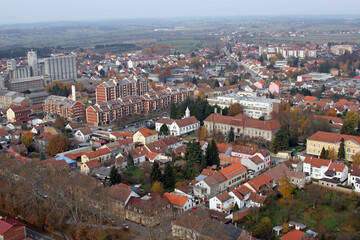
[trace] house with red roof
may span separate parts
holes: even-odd
[[[147,128],[141,127],[133,136],[133,142],[136,143],[140,143],[144,145],[154,142],[158,140],[158,133],[154,131]]]
[[[224,168],[219,171],[227,180],[227,188],[231,188],[235,186],[237,186],[243,182],[245,182],[247,175],[247,169],[240,161],[229,166]]]
[[[25,226],[24,224],[12,219],[2,218],[0,220],[0,239],[5,240],[21,240],[26,239],[26,233]]]
[[[247,168],[257,172],[258,171],[262,169],[264,169],[270,166],[271,162],[270,152],[264,149],[259,149],[247,146],[239,145],[234,145],[230,156],[239,157],[243,159],[242,163],[247,167]],[[259,161],[260,158],[263,161]]]
[[[107,148],[101,148],[103,149],[98,149],[98,150],[86,153],[84,153],[81,157],[81,162],[84,163],[94,160],[96,160],[100,162],[111,159],[111,151]]]
[[[124,209],[126,205],[132,197],[135,198],[139,198],[140,196],[136,193],[130,189],[130,187],[124,184],[120,183],[120,184],[113,185],[108,189],[107,194],[110,198],[110,200],[112,204],[110,204],[112,211],[117,215],[123,217],[125,216],[125,212]]]
[[[280,240],[310,240],[310,239],[305,232],[298,230],[294,229],[292,230],[281,237],[280,236]]]
[[[326,159],[322,159],[313,157],[306,157],[304,161],[303,162],[303,171],[306,175],[316,179],[321,179],[325,177],[325,173],[328,169],[331,164],[331,161]]]
[[[186,211],[192,209],[193,206],[195,205],[193,201],[189,198],[185,196],[180,195],[171,193],[165,193],[164,195],[168,200],[173,207],[181,210],[182,211]]]
[[[92,160],[81,164],[81,169],[80,169],[83,174],[87,174],[91,173],[91,171],[97,168],[101,167],[101,166],[98,160]]]
[[[226,191],[220,193],[209,200],[209,209],[215,210],[220,212],[224,212],[225,213],[230,214],[231,211],[234,205],[234,200],[232,196]]]
[[[271,82],[269,86],[269,92],[273,94],[279,94],[281,90],[282,83],[280,82]]]
[[[331,162],[330,166],[329,167],[325,173],[324,176],[326,179],[330,179],[339,181],[342,185],[345,182],[347,182],[348,176],[348,166],[344,165],[346,164],[335,162]]]
[[[352,187],[353,187],[356,192],[360,192],[360,166],[358,165],[353,164],[349,169],[348,172],[348,185]]]
[[[223,143],[217,143],[217,146],[219,154],[220,155],[230,156],[232,151],[232,145]]]
[[[31,112],[30,108],[28,108],[23,106],[13,105],[9,105],[11,106],[7,109],[6,114],[7,120],[11,122],[22,122],[20,123],[26,122],[30,120],[30,116],[29,118]]]

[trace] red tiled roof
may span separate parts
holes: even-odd
[[[308,163],[315,167],[319,167],[318,168],[322,166],[329,166],[329,165],[331,161],[326,159],[322,159],[313,157],[306,157],[304,161],[304,163]]]
[[[143,128],[143,127],[139,129],[138,132],[140,132],[145,138],[151,136],[158,134],[158,133],[154,131],[147,128]]]
[[[314,96],[305,96],[304,99],[306,101],[315,101],[316,99],[316,97]]]
[[[343,172],[343,171],[345,168],[345,164],[332,162],[329,167],[328,170],[330,170],[338,172]]]
[[[104,149],[99,149],[95,151],[83,154],[85,155],[90,159],[106,154],[110,153],[111,151],[107,148],[102,148]]]
[[[162,118],[160,119],[155,123],[161,123],[170,125],[176,120],[174,119],[166,118]]]
[[[249,181],[248,184],[256,190],[258,190],[261,186],[265,185],[270,186],[272,186],[271,181],[273,180],[270,176],[265,173]]]
[[[231,197],[228,193],[229,192],[225,191],[215,196],[222,202],[222,203],[232,198]]]
[[[175,120],[176,124],[180,127],[182,127],[198,123],[198,121],[195,116],[189,116],[191,117],[181,119],[179,120]]]
[[[226,153],[226,152],[231,146],[230,144],[226,145],[225,143],[219,143],[217,144],[218,152],[221,153]]]
[[[233,177],[246,171],[246,167],[241,164],[241,162],[237,162],[239,163],[235,163],[225,168],[220,170],[221,173],[228,179]]]
[[[164,194],[164,198],[165,196],[173,206],[174,205],[178,206],[183,207],[184,205],[188,200],[188,198],[184,196],[173,194],[167,192],[167,193]]]
[[[90,169],[96,168],[101,166],[98,160],[94,160],[86,162],[85,163],[88,167]]]
[[[279,122],[275,120],[264,121],[252,119],[247,119],[245,122],[245,127],[252,128],[260,129],[264,130],[273,131],[279,129],[280,129],[281,126]]]
[[[302,240],[305,233],[302,231],[296,230],[294,229],[292,230],[283,236],[279,238],[282,240]]]
[[[307,140],[321,141],[323,142],[336,143],[340,142],[343,137],[345,141],[350,140],[352,140],[360,144],[360,137],[348,135],[334,133],[318,131],[318,132],[307,138]]]
[[[239,162],[241,163],[241,158],[237,157],[228,156],[220,154],[219,156],[220,160],[220,164],[224,164],[231,163],[231,164]]]
[[[151,159],[155,159],[158,154],[158,153],[153,152],[149,152],[146,156],[146,158]]]

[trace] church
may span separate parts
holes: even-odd
[[[156,131],[160,131],[161,125],[166,124],[169,130],[169,134],[173,136],[178,136],[192,132],[200,128],[200,124],[198,120],[197,120],[195,116],[190,116],[190,110],[187,108],[185,112],[185,116],[181,119],[175,120],[177,119],[163,118],[162,118],[156,122],[155,127]]]

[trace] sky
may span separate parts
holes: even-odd
[[[208,16],[212,17],[217,16],[271,15],[343,15],[360,14],[360,0],[256,0],[149,0],[42,0],[2,0],[0,6],[0,25],[6,24],[69,21],[81,21],[136,18],[155,18]]]

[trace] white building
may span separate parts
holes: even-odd
[[[311,157],[306,157],[303,163],[303,172],[312,178],[319,179],[320,179],[324,178],[325,174],[325,173],[328,169],[331,163],[331,161],[326,159],[322,159]]]
[[[234,199],[228,192],[224,191],[224,192],[217,195],[209,200],[209,207],[210,209],[229,214],[234,205]]]
[[[328,169],[325,173],[325,178],[337,180],[339,180],[341,184],[345,182],[348,178],[348,168],[345,164],[332,162],[329,167]]]
[[[232,94],[228,94],[207,99],[210,105],[217,105],[222,108],[230,107],[230,104],[239,103],[244,107],[244,114],[249,117],[257,119],[263,116],[267,119],[271,118],[270,114],[274,111],[277,112],[279,111],[280,99],[273,99],[257,97],[252,97],[240,96],[234,93],[230,93]]]
[[[56,56],[43,59],[44,63],[44,67],[45,75],[47,75],[51,76],[52,80],[52,81],[61,80],[73,80],[77,79],[76,58],[77,57],[73,55],[70,55],[66,56]]]
[[[360,166],[354,165],[349,169],[348,174],[348,185],[352,186],[353,187],[355,191],[360,192]]]

